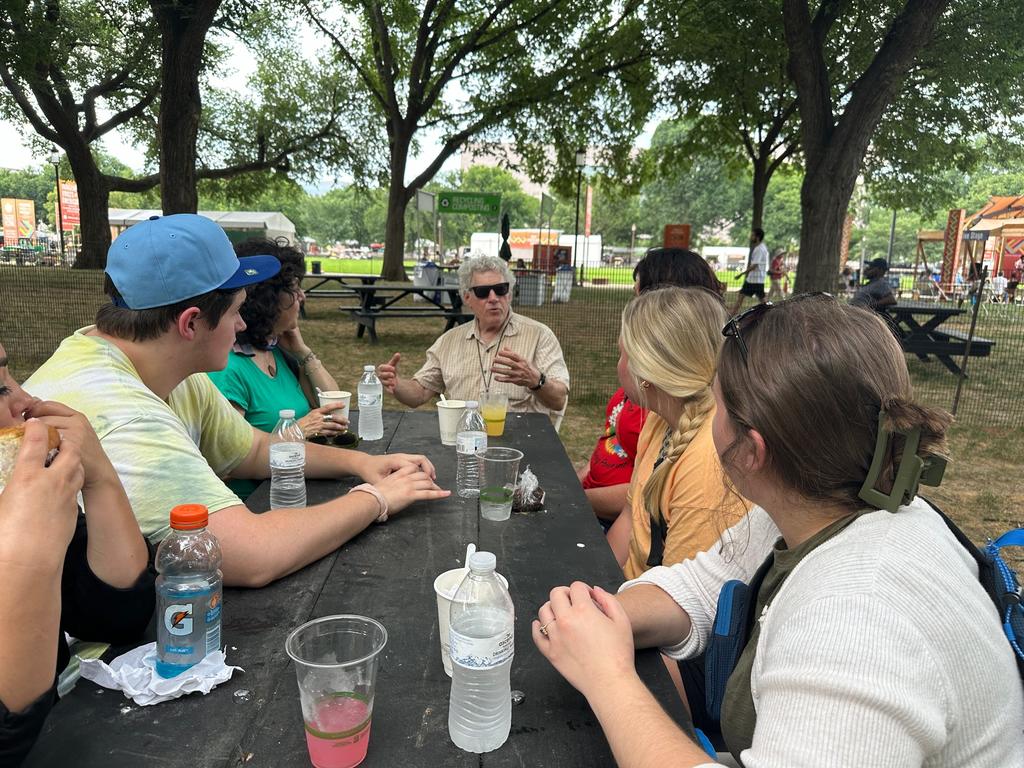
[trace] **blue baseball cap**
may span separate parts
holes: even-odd
[[[277,274],[282,266],[274,255],[237,257],[225,231],[211,219],[195,214],[176,214],[165,216],[156,216],[132,226],[120,234],[108,249],[106,272],[123,300],[114,302],[119,306],[136,310],[168,306],[216,290],[230,290],[261,282]]]

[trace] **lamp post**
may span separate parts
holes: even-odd
[[[636,232],[637,228],[635,222],[631,226],[631,242],[629,254],[629,264],[633,263],[635,252],[635,246]]]
[[[580,199],[581,193],[582,171],[586,164],[586,150],[582,148],[576,151],[575,156],[575,163],[578,173],[577,182],[576,201],[573,258],[573,268],[574,274],[573,279],[575,280],[577,264],[579,218]],[[579,284],[582,285],[582,279]]]
[[[59,170],[60,155],[55,150],[50,157],[50,162],[54,165],[57,197],[56,210],[57,225],[59,234],[61,254],[61,264],[65,264],[66,258],[64,232],[62,223],[60,179]]]

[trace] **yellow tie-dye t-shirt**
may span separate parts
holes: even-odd
[[[253,430],[202,372],[187,378],[173,390],[165,403],[141,381],[131,361],[117,346],[100,337],[86,334],[93,329],[87,326],[64,340],[51,358],[25,382],[24,389],[35,396],[60,402],[83,413],[90,421],[121,480],[145,537],[158,542],[169,531],[169,512],[174,505],[194,502],[205,505],[211,513],[243,503],[222,481],[249,453],[253,439]]]

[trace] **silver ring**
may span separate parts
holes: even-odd
[[[325,422],[328,421],[333,421],[333,414],[331,413],[328,413],[324,414],[323,419]]]

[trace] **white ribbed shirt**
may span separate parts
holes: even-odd
[[[895,514],[879,511],[864,515],[806,556],[792,571],[764,613],[750,684],[758,721],[752,747],[741,754],[745,768],[909,766],[933,768],[1004,768],[1024,765],[1024,693],[1016,664],[992,603],[977,580],[976,564],[926,503],[918,498]],[[757,506],[746,518],[728,531],[714,548],[676,566],[654,568],[619,590],[641,583],[654,583],[673,597],[691,617],[693,631],[680,644],[662,650],[674,658],[689,658],[703,651],[714,617],[718,591],[729,578],[749,580],[780,534],[765,511]]]

